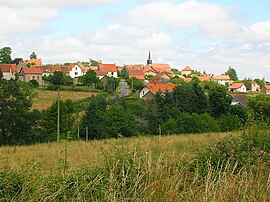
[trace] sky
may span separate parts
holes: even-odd
[[[12,47],[12,58],[21,57],[28,60],[30,54],[34,51],[44,64],[95,60],[99,59],[104,63],[114,63],[118,65],[129,64],[145,64],[150,50],[153,63],[168,63],[172,67],[180,70],[189,65],[192,69],[213,74],[222,74],[231,66],[236,70],[240,79],[249,78],[264,78],[270,81],[270,0],[264,0],[144,0],[25,0],[21,1],[15,0],[0,0],[0,12],[2,17],[0,23],[0,47]]]

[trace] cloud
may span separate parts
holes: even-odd
[[[95,6],[103,4],[114,3],[118,3],[122,1],[123,0],[0,0],[0,5],[3,5],[15,7],[38,7],[42,6],[49,7],[69,7],[74,6],[72,7],[91,6]]]
[[[230,10],[224,7],[220,6],[216,4],[205,2],[200,2],[193,0],[185,1],[181,3],[177,3],[174,1],[167,1],[151,2],[137,7],[129,11],[123,15],[127,15],[125,22],[134,25],[144,27],[160,25],[164,25],[168,29],[182,29],[193,28],[195,27],[213,35],[213,36],[220,35],[229,34],[233,34],[239,31],[239,27],[235,21],[230,14]]]
[[[11,34],[15,34],[18,36],[28,34],[35,32],[39,32],[44,31],[45,25],[44,27],[44,22],[54,19],[57,15],[57,10],[53,9],[49,9],[45,7],[39,7],[34,9],[30,8],[19,9],[0,6],[0,12],[2,16],[6,16],[0,21],[0,36],[5,37],[3,36],[7,36]]]

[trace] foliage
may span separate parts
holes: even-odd
[[[11,64],[12,62],[11,56],[12,50],[10,47],[4,47],[0,49],[0,63],[5,64]]]
[[[142,83],[144,82],[134,77],[131,78],[127,79],[127,82],[130,87],[133,88],[134,91],[136,91],[140,90],[144,83]]]
[[[32,127],[35,122],[32,118],[31,114],[29,110],[32,105],[32,99],[33,95],[28,88],[21,88],[15,80],[9,80],[9,81],[1,79],[0,82],[0,145],[13,144],[19,144],[26,143],[30,135],[30,131]]]
[[[33,62],[32,63],[28,62],[26,65],[27,68],[31,68],[29,67],[34,66],[37,64]]]
[[[226,73],[230,78],[231,80],[236,81],[238,80],[237,74],[235,69],[230,66],[226,72]]]
[[[35,88],[39,87],[39,84],[37,80],[33,79],[29,81],[30,85]]]
[[[90,62],[90,66],[98,66],[99,64],[99,62],[95,60],[91,60]]]
[[[227,114],[222,116],[218,121],[219,121],[220,129],[222,132],[226,132],[230,131],[239,130],[243,124],[242,120],[237,116],[229,113]]]
[[[86,111],[84,115],[81,120],[80,127],[80,137],[84,139],[86,139],[86,135],[88,132],[88,138],[91,139],[96,139],[105,138],[103,133],[103,125],[99,124],[102,122],[105,111],[107,106],[107,102],[104,96],[95,96],[94,98],[93,96]]]
[[[145,75],[145,79],[149,81],[150,81],[156,76],[150,75]]]
[[[253,79],[261,86],[264,86],[265,82],[265,81],[264,77],[263,79],[255,78],[257,79]]]
[[[250,110],[252,114],[255,119],[263,121],[269,124],[270,126],[270,96],[264,95],[257,95],[256,97],[250,98],[249,102],[248,103],[248,107]]]
[[[247,89],[247,90],[251,90],[252,79],[248,78],[246,78],[241,82],[243,82]]]
[[[129,71],[126,66],[124,66],[121,72],[121,77],[127,79],[128,79],[129,75]]]
[[[220,86],[215,86],[209,93],[210,111],[211,115],[216,118],[218,118],[227,113],[229,110],[232,98],[231,97],[227,95],[226,89],[224,86],[218,85]]]
[[[66,76],[63,72],[57,71],[56,71],[51,75],[47,76],[43,76],[42,78],[43,80],[48,82],[51,83],[51,84],[56,86],[63,85],[69,86],[69,85],[73,84],[73,80],[70,76]],[[56,87],[54,90],[57,89]]]
[[[186,83],[183,79],[178,77],[179,76],[176,76],[172,78],[169,80],[173,83],[178,84],[182,84]]]
[[[3,77],[3,73],[1,67],[0,69],[0,79],[4,78]]]
[[[118,78],[111,77],[107,77],[108,79],[108,83],[105,85],[104,90],[106,92],[111,93],[115,92],[116,89],[119,85],[120,79]]]
[[[85,75],[79,77],[78,80],[82,85],[90,86],[92,85],[96,85],[98,81],[98,76],[97,78],[96,72],[90,69],[90,70],[87,71]]]
[[[196,167],[203,176],[207,175],[207,171],[209,166],[214,170],[218,169],[220,172],[224,172],[225,167],[228,172],[238,173],[243,169],[249,169],[247,168],[255,169],[261,166],[260,169],[264,169],[263,164],[265,164],[268,168],[268,163],[266,163],[270,161],[270,147],[269,130],[264,130],[254,122],[250,124],[240,137],[228,137],[220,141],[214,145],[209,146],[205,151],[197,155]],[[230,167],[224,166],[230,162]]]
[[[57,112],[58,104],[56,100],[49,109],[43,111],[43,116],[41,122],[42,131],[43,137],[43,141],[54,141],[56,140],[57,128]],[[74,123],[75,117],[75,113],[76,111],[75,106],[73,101],[69,99],[68,99],[64,101],[60,100],[59,102],[60,110],[60,134],[62,139],[66,139],[68,134],[71,132],[71,129]]]
[[[33,59],[37,59],[37,56],[35,52],[31,52],[33,53],[29,56],[31,60]]]

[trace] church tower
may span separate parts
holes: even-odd
[[[149,56],[147,62],[147,66],[148,66],[152,65],[152,61],[150,51],[149,52]]]

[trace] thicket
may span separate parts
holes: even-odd
[[[245,109],[240,106],[231,106],[231,98],[227,93],[225,87],[213,84],[208,84],[200,85],[196,80],[190,83],[186,83],[179,86],[171,93],[157,93],[154,99],[146,101],[138,99],[118,98],[110,99],[107,94],[102,93],[94,97],[85,100],[73,102],[72,100],[60,101],[60,127],[61,139],[97,139],[127,137],[146,134],[158,135],[217,132],[220,131],[232,131],[241,129],[246,125],[248,114],[258,120],[263,121],[269,124],[269,97],[261,95],[251,99],[247,109]],[[31,88],[25,84],[21,86],[20,82],[14,80],[8,81],[1,79],[1,91],[0,95],[1,101],[0,112],[1,120],[1,126],[0,135],[1,145],[10,144],[29,144],[37,142],[56,141],[57,119],[57,101],[49,109],[41,111],[31,111],[32,99]],[[112,80],[109,86],[114,87],[114,80]]]

